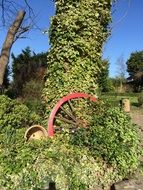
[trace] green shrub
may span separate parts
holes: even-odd
[[[23,136],[24,130],[19,128],[16,133],[15,143],[12,143],[10,147],[9,144],[6,144],[6,137],[4,133],[0,135],[1,144],[0,147],[0,160],[1,164],[0,169],[0,187],[6,190],[21,190],[19,189],[30,190],[28,189],[35,190],[41,188],[48,182],[53,181],[56,183],[56,189],[61,190],[80,190],[97,189],[97,186],[104,186],[106,190],[106,188],[111,184],[121,178],[115,169],[107,164],[103,159],[95,158],[91,155],[90,151],[85,147],[81,148],[77,146],[71,145],[69,142],[70,136],[67,134],[60,134],[53,139],[47,138],[47,140],[42,141],[38,141],[24,142]]]
[[[24,99],[22,100],[23,102],[31,111],[36,113],[42,117],[43,115],[44,117],[45,111],[45,106],[42,102],[41,100],[35,99]]]
[[[138,102],[139,106],[143,106],[143,94],[141,94],[138,98]]]
[[[131,120],[128,115],[127,115],[122,111],[118,108],[109,108],[105,107],[107,108],[102,110],[102,114],[100,111],[99,113],[94,115],[92,123],[89,129],[79,129],[72,138],[72,143],[78,146],[82,147],[84,146],[89,148],[92,156],[97,157],[99,157],[106,161],[108,164],[114,166],[118,172],[119,175],[123,178],[127,176],[130,172],[132,172],[137,169],[137,168],[139,164],[139,159],[141,154],[139,134],[137,132],[137,128],[138,127],[133,124],[132,124]]]
[[[56,188],[60,190],[86,190],[97,189],[97,185],[107,190],[111,184],[124,178],[129,174],[135,171],[139,165],[140,151],[140,144],[139,137],[136,131],[136,126],[132,124],[130,118],[122,111],[117,108],[111,108],[101,101],[101,102],[91,104],[92,116],[90,119],[90,127],[86,129],[80,128],[73,134],[66,133],[55,135],[55,138],[47,138],[46,140],[25,142],[24,137],[25,129],[20,127],[25,124],[20,120],[22,124],[19,122],[14,123],[12,118],[9,122],[7,117],[6,119],[9,124],[10,128],[9,128],[4,125],[6,130],[1,130],[0,137],[0,182],[0,188],[7,190],[22,190],[20,189],[29,190],[35,190],[44,186],[44,184],[54,181],[56,184]],[[13,114],[13,110],[15,110],[15,105],[20,106],[17,102],[11,100],[5,96],[1,96],[1,113],[3,109],[9,116],[10,119]],[[1,114],[1,120],[2,122],[3,118],[7,114]],[[24,108],[19,110],[28,110],[24,105]],[[22,118],[19,115],[18,118]]]
[[[31,80],[27,82],[26,82],[24,86],[23,87],[22,91],[22,95],[24,98],[31,99],[40,99],[41,97],[43,86],[44,86],[43,81],[35,80]]]
[[[40,122],[40,117],[33,112],[31,112],[28,108],[28,107],[23,104],[18,103],[16,100],[13,100],[4,95],[1,95],[0,98],[0,130],[6,129],[7,131],[11,129],[12,128],[17,129],[15,128],[20,128],[25,127],[34,123]]]

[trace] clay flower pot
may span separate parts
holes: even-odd
[[[43,127],[39,125],[34,125],[32,126],[26,130],[24,137],[26,140],[34,140],[38,139],[47,138],[48,135],[46,129]]]

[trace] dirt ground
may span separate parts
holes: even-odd
[[[140,126],[140,127],[143,131],[143,111],[142,110],[140,111],[131,111],[130,114],[131,117],[133,122],[134,123]]]
[[[139,127],[139,131],[141,136],[142,146],[143,144],[143,108],[142,110],[138,110],[134,111],[130,110],[132,111],[128,114],[131,116],[132,122],[138,125]]]
[[[130,110],[132,111],[128,114],[131,116],[132,122],[138,125],[139,127],[139,132],[141,136],[141,143],[143,147],[143,108],[138,110],[132,110],[134,111]]]

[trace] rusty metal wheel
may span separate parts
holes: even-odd
[[[88,94],[84,93],[72,93],[60,99],[51,112],[48,122],[48,136],[54,136],[54,133],[57,132],[61,132],[67,130],[70,132],[74,132],[78,127],[88,127],[89,123],[87,118],[92,117],[92,111],[90,108],[91,103],[96,102],[97,100],[97,98]],[[89,110],[88,111],[88,113],[85,113],[85,110]],[[89,109],[87,109],[88,106]]]

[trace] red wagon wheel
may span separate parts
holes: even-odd
[[[88,123],[85,115],[85,118],[83,118],[83,114],[84,106],[90,106],[91,102],[96,102],[97,100],[97,98],[88,94],[84,93],[73,93],[66,96],[65,96],[59,100],[51,112],[48,122],[48,136],[53,136],[55,131],[61,131],[65,129],[63,128],[67,128],[72,131],[74,131],[78,126],[87,127],[88,125]],[[90,114],[88,111],[88,115]],[[92,113],[91,111],[91,115],[92,117]]]

